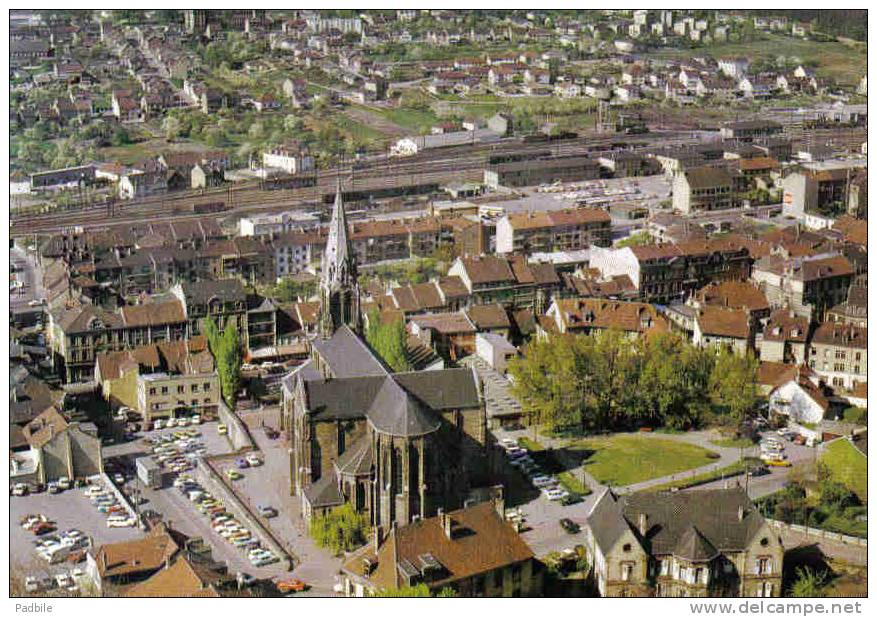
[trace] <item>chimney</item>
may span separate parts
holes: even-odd
[[[641,536],[644,537],[646,536],[649,528],[648,525],[648,517],[646,513],[640,513],[639,515],[638,528]]]
[[[738,507],[737,515],[738,521],[742,521],[744,518],[745,512],[744,505],[743,507],[742,505]]]

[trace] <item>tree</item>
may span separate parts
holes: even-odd
[[[825,572],[817,573],[809,567],[796,568],[796,579],[791,588],[791,596],[795,598],[811,598],[824,596],[824,588],[827,576]]]
[[[757,378],[758,362],[752,354],[748,352],[742,356],[725,347],[719,352],[710,376],[710,383],[709,388],[712,401],[718,406],[726,410],[735,421],[741,421],[756,405],[758,398],[756,382]]]
[[[403,321],[398,319],[386,324],[381,321],[380,313],[376,310],[369,313],[366,340],[388,366],[395,372],[401,372],[411,370],[411,365],[407,358],[406,349],[407,334]]]
[[[182,124],[179,119],[173,116],[167,116],[162,123],[162,129],[165,134],[166,140],[171,142],[174,141],[180,137],[182,132]]]
[[[456,592],[450,587],[443,587],[436,594],[431,594],[427,585],[423,583],[419,583],[418,585],[395,588],[383,588],[373,593],[373,597],[390,598],[426,598],[430,597],[449,598],[457,597]]]
[[[323,516],[314,516],[310,522],[309,531],[311,536],[318,546],[329,549],[336,553],[353,550],[365,542],[368,532],[368,523],[366,518],[362,513],[356,512],[351,504],[347,503],[331,510]]]
[[[121,127],[117,127],[113,132],[110,141],[113,146],[120,146],[125,145],[131,143],[130,133],[125,128]]]
[[[237,394],[240,388],[242,359],[241,346],[237,325],[230,319],[227,323],[219,345],[220,350],[219,367],[220,383],[224,400],[231,409],[235,409]]]
[[[271,290],[270,294],[272,298],[280,302],[294,302],[298,301],[299,297],[306,299],[316,293],[317,285],[316,280],[298,281],[291,278],[282,278]]]

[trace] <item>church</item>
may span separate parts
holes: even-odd
[[[290,491],[302,500],[303,515],[308,518],[345,503],[368,515],[371,525],[385,529],[461,507],[489,481],[485,400],[478,374],[467,368],[393,373],[364,340],[356,260],[349,241],[345,210],[338,186],[321,272],[319,332],[310,343],[309,359],[283,378],[281,427],[290,439]]]

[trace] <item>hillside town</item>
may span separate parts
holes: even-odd
[[[17,598],[357,597],[790,598],[867,597],[867,135],[867,10],[331,10],[271,9],[12,10],[10,14],[10,341],[10,595]]]

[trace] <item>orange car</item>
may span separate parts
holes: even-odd
[[[300,592],[307,590],[309,586],[299,579],[292,579],[290,580],[282,580],[276,582],[276,588],[282,593]]]

